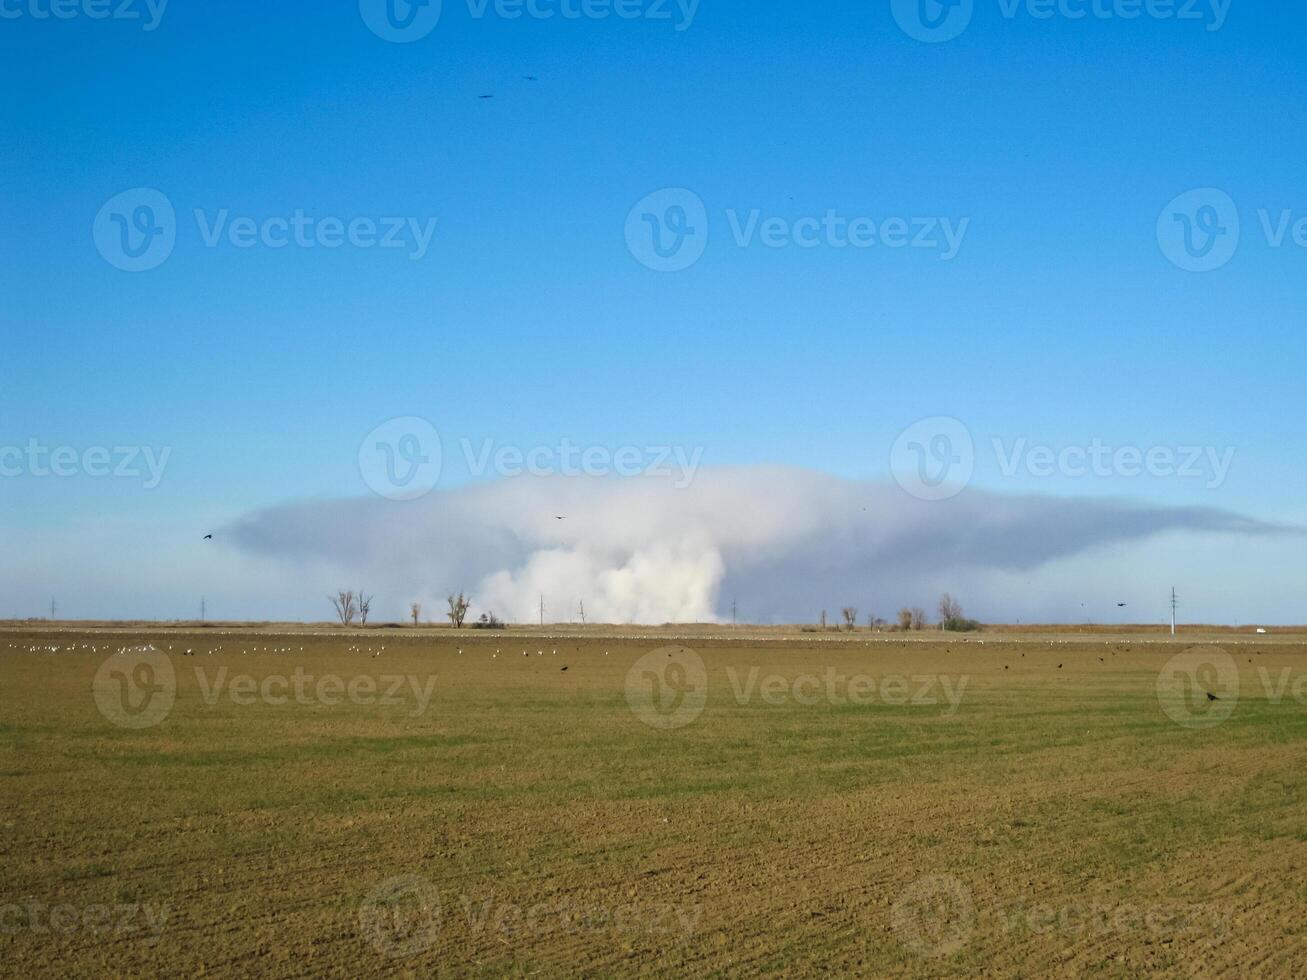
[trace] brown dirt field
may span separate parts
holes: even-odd
[[[4,828],[0,883],[0,973],[9,976],[181,974],[315,976],[685,975],[1044,976],[1294,976],[1307,956],[1307,639],[1301,634],[1188,636],[1026,633],[962,637],[611,629],[461,634],[450,631],[192,630],[154,626],[120,631],[0,629],[0,816]],[[1193,687],[1179,701],[1158,689],[1184,651],[1216,644],[1231,661],[1182,660]],[[176,676],[173,699],[160,659]]]

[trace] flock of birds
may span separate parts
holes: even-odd
[[[8,643],[7,650],[43,654],[72,653],[101,653],[100,644],[83,641],[60,644],[46,642]],[[151,652],[165,652],[182,656],[215,655],[228,650],[224,643],[200,651],[195,648],[163,643],[161,647],[147,643],[119,647],[111,651],[115,655],[127,655]],[[277,654],[304,653],[304,645],[278,645],[240,644],[229,652],[240,654]],[[346,648],[347,653],[378,658],[388,649],[386,644],[375,645],[349,644]],[[1084,640],[1050,639],[1044,643],[1050,648],[1073,643],[1083,646]],[[979,638],[961,637],[953,641],[965,645],[985,646],[986,640]],[[829,639],[804,637],[797,642],[806,643],[838,642]],[[504,651],[499,646],[490,655],[490,660],[497,660]],[[1113,658],[1120,652],[1133,652],[1127,645],[1123,650],[1112,649],[1108,651]],[[1142,638],[1131,642],[1147,645],[1158,641]],[[551,647],[548,654],[552,657],[559,656],[559,648]],[[649,636],[634,636],[628,639],[648,640],[658,638]],[[532,652],[524,647],[519,656],[529,658]],[[897,641],[904,647],[921,639]],[[1104,646],[1114,647],[1119,641],[1104,640]],[[537,648],[534,656],[545,657],[545,649]],[[793,643],[797,638],[783,637],[773,639]],[[1207,692],[1209,701],[1221,700],[1217,695]],[[461,646],[456,649],[456,656],[463,656],[465,652]],[[1000,666],[1003,671],[1010,670],[1012,665],[1005,663]],[[563,664],[559,672],[567,672],[571,665]],[[1065,668],[1064,661],[1056,664],[1057,671]],[[1098,663],[1106,665],[1106,657],[1099,656]],[[954,651],[951,645],[945,648],[946,655]],[[862,646],[870,647],[874,641],[866,640]],[[611,651],[604,649],[602,656],[608,657]],[[1022,651],[1019,658],[1026,659],[1027,653]],[[880,640],[877,645],[895,642]],[[1261,656],[1261,650],[1253,650],[1254,654]],[[1240,641],[1233,641],[1232,645],[1241,645]],[[105,645],[105,651],[112,649]]]

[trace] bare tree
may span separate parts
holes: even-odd
[[[913,610],[907,607],[902,607],[897,614],[897,624],[899,629],[904,630],[908,630],[912,629],[913,623]]]
[[[841,612],[847,628],[851,632],[855,630],[857,618],[857,611],[856,607],[843,607]]]
[[[414,626],[418,626],[422,608],[421,603],[417,602],[410,603],[410,613]]]
[[[339,590],[336,596],[328,596],[335,609],[338,618],[342,626],[350,626],[358,612],[358,607],[356,597],[353,591]]]
[[[962,619],[964,614],[960,603],[953,599],[949,593],[945,593],[940,599],[938,605],[938,611],[941,624],[945,625],[953,621]]]
[[[918,607],[913,607],[911,611],[911,628],[914,630],[920,630],[924,629],[928,622],[925,611]]]
[[[462,628],[466,616],[471,602],[465,596],[461,590],[457,596],[449,595],[447,600],[449,608],[447,615],[454,628]]]
[[[373,597],[365,594],[361,588],[357,595],[358,612],[361,626],[366,626]]]

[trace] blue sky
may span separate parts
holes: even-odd
[[[959,418],[977,445],[972,487],[998,492],[1125,496],[1162,505],[1220,508],[1275,523],[1306,522],[1302,379],[1307,362],[1307,247],[1267,242],[1257,212],[1306,218],[1307,81],[1301,69],[1302,10],[1233,1],[1216,31],[1209,2],[1191,8],[1207,20],[1066,16],[1063,8],[980,0],[957,38],[925,44],[902,31],[888,2],[802,4],[701,0],[691,20],[672,2],[666,18],[506,17],[446,0],[437,26],[423,39],[394,44],[376,36],[354,3],[167,4],[152,31],[140,20],[42,17],[49,0],[4,0],[0,36],[4,107],[0,322],[12,356],[0,361],[0,445],[169,447],[167,471],[156,489],[130,479],[17,475],[0,478],[0,525],[14,613],[39,613],[52,593],[80,592],[86,614],[188,615],[191,593],[227,589],[232,613],[313,615],[314,599],[253,593],[173,544],[285,500],[367,494],[357,454],[367,432],[394,416],[430,418],[444,439],[443,490],[468,482],[457,439],[516,446],[702,446],[704,466],[786,464],[857,480],[887,479],[894,440],[919,418]],[[1052,446],[1208,447],[1236,453],[1219,487],[1204,478],[1003,474],[992,440]],[[756,210],[761,218],[966,219],[966,235],[953,259],[924,248],[739,247],[730,222]],[[206,246],[202,217],[436,220],[429,248],[419,260],[404,249]],[[707,248],[688,269],[659,273],[638,262],[623,234],[632,205],[661,188],[689,188],[706,207]],[[176,210],[176,248],[156,269],[125,273],[98,252],[93,227],[104,204],[133,187],[159,190]],[[1181,270],[1158,245],[1158,217],[1175,197],[1215,187],[1237,207],[1242,237],[1229,263],[1207,273]],[[1290,549],[1236,540],[1192,574],[1191,588],[1218,596],[1220,567],[1256,567],[1274,583],[1247,583],[1264,617],[1302,621]],[[134,591],[95,590],[117,577],[101,553],[108,544],[171,572]],[[1142,558],[1162,581],[1190,562],[1172,554]],[[87,527],[123,529],[95,547],[77,544]],[[580,9],[579,0],[539,0],[537,10]],[[1049,601],[1048,615],[1074,615],[1072,604]]]

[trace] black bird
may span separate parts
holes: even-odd
[[[566,672],[569,669],[568,666],[563,666],[561,669],[562,672]]]
[[[1211,702],[1219,701],[1220,699],[1219,697],[1209,692],[1206,693],[1207,699]]]
[[[212,540],[213,536],[211,532],[210,534],[206,534],[203,539],[204,540]]]
[[[1063,664],[1060,663],[1058,666],[1058,669],[1062,669],[1063,668]]]
[[[478,99],[482,100],[486,100],[493,99],[495,96],[492,94],[483,94],[478,96]]]
[[[555,515],[555,520],[561,521],[566,519],[566,517],[565,516],[561,516]]]
[[[1127,606],[1127,603],[1121,602],[1123,603],[1117,603],[1118,608],[1123,608]]]
[[[533,82],[538,80],[536,76],[530,75],[524,75],[520,77],[524,80],[531,81]]]

